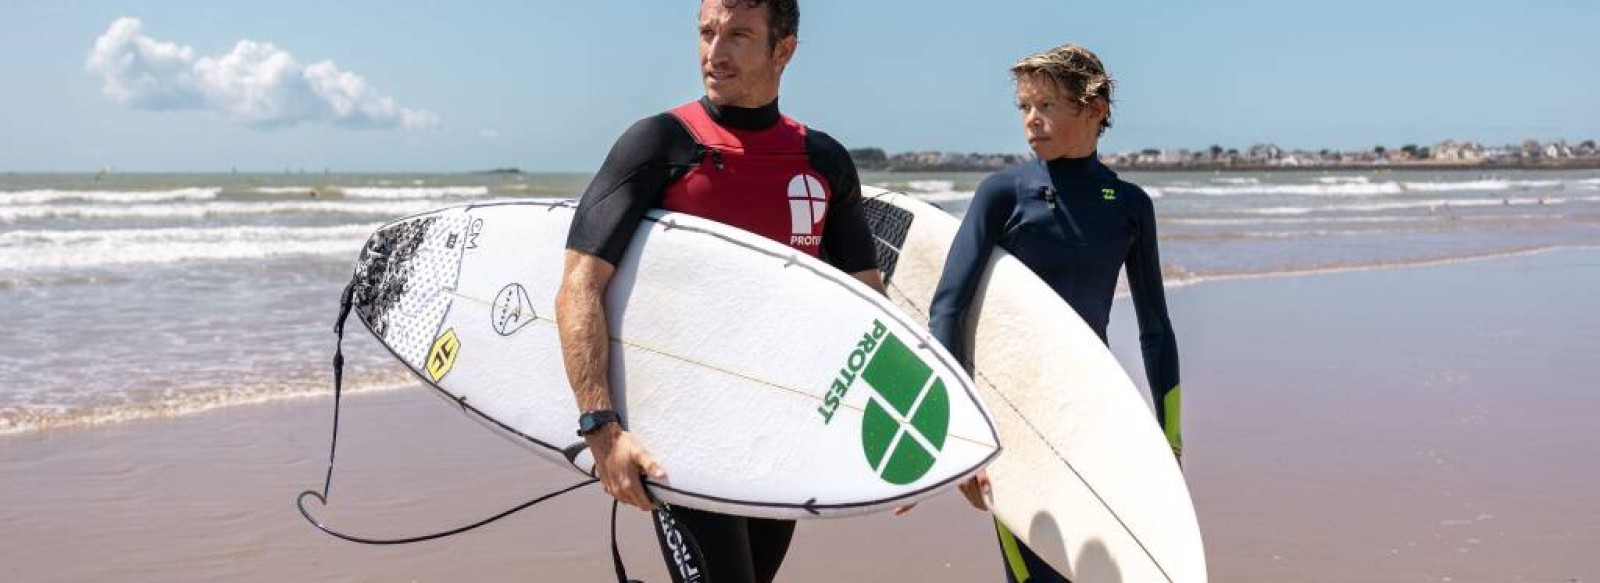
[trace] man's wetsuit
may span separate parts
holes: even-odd
[[[620,137],[580,201],[566,248],[595,256],[615,265],[620,261],[646,211],[662,208],[703,216],[754,232],[821,258],[848,274],[877,268],[876,251],[862,209],[858,174],[846,150],[832,138],[781,115],[776,102],[761,108],[718,107],[706,99],[637,122]],[[657,535],[670,573],[676,583],[712,581],[719,583],[770,582],[786,554],[795,522],[738,517],[676,507],[655,513]]]
[[[976,191],[952,247],[930,310],[932,334],[953,354],[965,361],[968,353],[963,337],[968,308],[995,245],[1008,251],[1044,280],[1104,341],[1119,272],[1125,265],[1139,325],[1144,363],[1157,414],[1175,453],[1181,453],[1178,356],[1164,296],[1153,205],[1148,195],[1137,186],[1124,181],[1092,155],[1086,158],[1035,161],[988,176]],[[1066,581],[997,523],[1009,581]]]

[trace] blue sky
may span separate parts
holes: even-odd
[[[458,171],[511,165],[534,171],[593,171],[614,138],[634,120],[697,96],[695,3],[689,0],[444,2],[360,1],[336,2],[82,2],[7,0],[0,13],[0,171],[92,171],[104,165],[139,171],[277,171],[286,168],[344,171]],[[1120,82],[1115,128],[1104,138],[1103,150],[1273,143],[1285,146],[1354,148],[1462,138],[1500,143],[1532,138],[1600,139],[1600,42],[1594,41],[1600,2],[1536,0],[1518,3],[1476,1],[1212,2],[919,1],[802,0],[801,48],[784,81],[785,112],[856,147],[1024,152],[1005,68],[1022,55],[1070,41],[1096,49]],[[225,60],[243,40],[257,41],[257,56],[287,58],[298,85],[252,100],[233,77],[185,81],[183,87],[138,85],[140,71],[90,63],[96,41],[129,16],[139,21],[127,34],[173,52],[167,73],[197,71]],[[327,105],[339,99],[355,102],[354,113]]]

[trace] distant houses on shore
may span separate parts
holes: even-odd
[[[1178,149],[1145,149],[1137,151],[1102,154],[1101,160],[1111,167],[1139,170],[1273,170],[1382,167],[1405,168],[1600,168],[1600,149],[1592,138],[1573,145],[1562,139],[1546,143],[1530,139],[1520,144],[1488,147],[1476,142],[1449,140],[1430,146],[1407,144],[1397,149],[1378,146],[1368,150],[1351,151],[1321,150],[1286,150],[1274,144],[1257,144],[1241,151],[1216,145],[1200,150]],[[866,171],[910,172],[965,171],[991,171],[1022,163],[1032,158],[1031,154],[960,153],[927,151],[889,154],[878,147],[849,150],[859,169]]]

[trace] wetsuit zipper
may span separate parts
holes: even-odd
[[[1081,247],[1087,245],[1087,240],[1082,230],[1071,214],[1070,210],[1066,209],[1064,204],[1059,202],[1053,187],[1044,186],[1041,193],[1046,203],[1050,205],[1058,226],[1063,222],[1067,224],[1075,237],[1074,241],[1075,245]]]

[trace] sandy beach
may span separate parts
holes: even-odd
[[[1600,378],[1600,312],[1590,305],[1600,290],[1600,249],[1578,249],[1415,268],[1200,283],[1168,291],[1185,367],[1187,473],[1205,535],[1212,581],[1577,582],[1600,579],[1600,501],[1593,416],[1600,399],[1591,386]],[[594,487],[555,500],[486,528],[433,543],[375,548],[332,539],[306,524],[292,506],[297,492],[321,485],[327,450],[332,399],[302,399],[166,419],[0,437],[0,580],[26,581],[608,581],[607,499]],[[329,523],[352,533],[381,537],[429,533],[485,516],[574,481],[577,476],[539,461],[419,388],[353,396],[347,403],[331,506],[318,511]],[[986,515],[971,510],[952,491],[924,504],[908,517],[873,516],[802,524],[780,581],[1000,581],[999,556]],[[652,582],[667,580],[643,513],[623,510],[621,545],[633,576]],[[1112,326],[1112,346],[1127,367],[1139,372],[1136,325],[1121,299]]]

